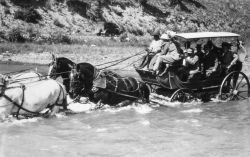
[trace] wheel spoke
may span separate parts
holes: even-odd
[[[243,76],[242,78],[238,84],[237,83],[236,89],[238,89],[239,85],[240,85],[244,78]]]
[[[220,96],[219,98],[223,100],[239,100],[248,99],[250,95],[248,78],[243,74],[239,72],[232,72],[232,74],[231,74],[224,79],[221,86],[220,91]]]
[[[241,88],[247,85],[247,83],[244,84],[240,87]]]
[[[235,94],[234,96],[231,92],[230,95],[230,99],[228,100],[234,100]]]
[[[230,84],[232,83],[229,83],[230,87],[230,89],[234,89],[232,85]]]
[[[247,91],[238,91],[238,93],[250,92],[248,91],[250,90],[245,90]]]
[[[235,95],[235,98],[238,100],[240,100],[238,96],[239,95]]]
[[[243,98],[244,99],[248,99],[245,97],[240,95],[236,95],[239,97]]]

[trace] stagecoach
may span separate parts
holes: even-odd
[[[180,72],[178,69],[180,64],[175,65],[171,65],[166,72],[161,75],[155,75],[151,71],[135,68],[138,73],[142,79],[144,81],[154,89],[164,96],[168,96],[170,98],[168,100],[172,102],[175,101],[186,102],[195,99],[207,99],[209,96],[209,99],[214,97],[219,99],[223,101],[248,99],[250,95],[250,91],[249,80],[247,76],[243,72],[239,71],[233,71],[224,75],[217,72],[213,74],[208,77],[191,80],[187,80],[183,81],[180,77]],[[215,43],[218,43],[222,41],[238,41],[239,35],[234,33],[224,32],[197,32],[195,33],[184,33],[176,34],[175,39],[181,43],[184,43],[188,41],[195,43],[202,41],[211,40]]]

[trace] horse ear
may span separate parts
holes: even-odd
[[[71,65],[68,66],[72,69],[76,69],[77,65],[75,64]]]
[[[53,54],[55,53],[51,53],[52,57],[52,60],[55,61],[56,60],[56,56]]]

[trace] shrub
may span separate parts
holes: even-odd
[[[4,6],[8,6],[8,2],[7,4],[6,0],[0,0],[0,4]]]
[[[31,41],[39,42],[41,35],[41,33],[38,28],[37,28],[33,26],[29,26],[26,30],[26,31],[28,35],[28,40]]]
[[[12,42],[20,42],[22,43],[26,41],[25,35],[25,31],[20,27],[17,27],[12,29],[8,32],[7,36],[8,40]]]
[[[72,42],[72,40],[69,35],[68,35],[61,31],[56,32],[52,33],[50,38],[49,41],[49,42],[54,43],[62,43],[71,44]]]
[[[16,12],[15,11],[14,17],[15,19],[19,19],[25,21],[29,23],[38,23],[41,19],[42,21],[42,17],[35,9],[31,8],[29,9],[21,9]]]
[[[0,38],[1,38],[5,39],[6,37],[6,32],[4,30],[0,30]]]

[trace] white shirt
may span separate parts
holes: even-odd
[[[149,51],[153,53],[157,53],[161,51],[161,49],[163,42],[162,40],[153,40],[150,44],[148,50],[149,48]]]

